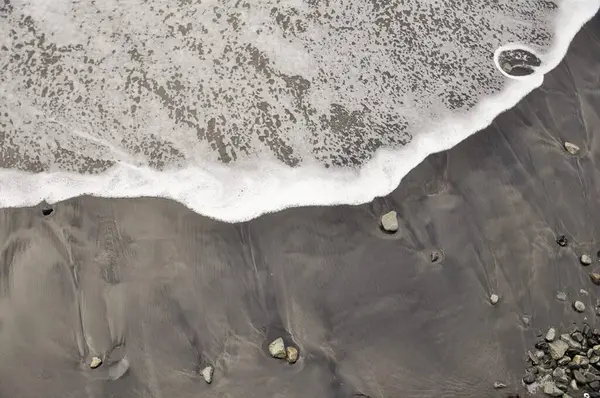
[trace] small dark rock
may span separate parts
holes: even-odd
[[[581,369],[579,364],[572,361],[567,365],[568,369],[575,370]]]
[[[570,358],[567,356],[564,357],[558,360],[557,364],[559,365],[557,366],[566,366],[571,362],[571,358]]]
[[[587,383],[590,383],[596,381],[600,381],[600,376],[596,375],[592,373],[589,372],[584,375]]]
[[[592,328],[587,324],[584,324],[583,328],[582,329],[582,333],[586,338],[587,339],[591,338],[593,336],[592,332]]]
[[[42,215],[44,216],[48,216],[52,214],[54,210],[50,207],[46,207],[42,209]]]
[[[588,385],[592,390],[597,392],[600,391],[600,381],[594,381],[588,384]]]
[[[581,371],[579,370],[574,370],[573,373],[573,378],[580,384],[586,384],[587,382],[585,377]]]
[[[530,384],[534,383],[536,379],[534,374],[530,373],[527,373],[522,379],[525,384]]]
[[[548,350],[548,343],[545,341],[537,341],[539,342],[535,343],[535,348],[546,351]]]
[[[568,245],[568,239],[563,235],[559,235],[561,236],[557,237],[556,242],[559,246],[564,247]]]
[[[584,341],[584,337],[582,333],[578,331],[573,333],[572,332],[571,336],[573,339],[579,343],[581,343]]]
[[[595,337],[599,338],[600,336],[600,329],[596,328],[595,327],[592,331],[592,333]]]

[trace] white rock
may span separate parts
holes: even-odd
[[[90,368],[95,369],[99,367],[102,363],[102,359],[96,356],[94,356],[91,361],[90,364]]]
[[[499,296],[496,294],[491,294],[490,297],[490,303],[493,305],[497,304],[499,301]]]
[[[565,142],[564,145],[564,149],[569,153],[572,155],[576,155],[580,150],[580,147],[570,142]]]
[[[556,329],[554,328],[550,328],[546,334],[545,339],[547,340],[545,341],[551,342],[555,340],[556,336]]]
[[[212,382],[214,370],[214,367],[209,365],[203,369],[202,368],[201,374],[203,378],[207,384],[211,384]]]
[[[286,353],[285,345],[282,338],[277,338],[277,339],[270,343],[269,346],[269,351],[270,353],[274,358],[285,359],[287,354]]]
[[[582,256],[581,254],[580,260],[581,264],[585,266],[589,265],[592,263],[592,259],[590,255],[584,254]]]
[[[398,231],[399,227],[398,221],[397,218],[397,213],[394,211],[390,211],[382,216],[381,219],[381,225],[384,230],[391,233]]]

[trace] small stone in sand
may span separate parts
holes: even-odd
[[[546,334],[545,339],[546,341],[551,342],[555,340],[556,336],[556,329],[554,328],[550,328]]]
[[[54,210],[50,207],[46,207],[42,209],[42,215],[44,216],[48,216],[52,214]]]
[[[282,338],[277,338],[277,339],[270,343],[269,346],[269,351],[271,355],[275,358],[283,359],[286,358],[286,352],[284,343]]]
[[[496,389],[502,389],[507,387],[507,385],[499,381],[495,381],[493,384],[493,387]]]
[[[566,293],[562,292],[557,292],[556,297],[557,299],[561,301],[565,301],[567,298],[567,297]]]
[[[576,155],[580,150],[580,147],[570,142],[565,142],[563,146],[564,146],[564,148],[568,153],[572,155]]]
[[[590,273],[590,278],[593,284],[594,283],[596,285],[600,285],[600,274],[598,273]]]
[[[399,227],[397,217],[397,213],[394,211],[390,211],[382,216],[381,219],[381,225],[383,229],[387,232],[392,233],[397,232]]]
[[[490,298],[490,303],[493,305],[497,304],[499,301],[499,296],[496,294],[491,294],[489,300]]]
[[[211,384],[212,382],[213,375],[214,371],[214,367],[210,365],[201,370],[201,374],[203,378],[207,384]]]
[[[293,364],[298,360],[298,350],[294,347],[287,347],[286,349],[287,355],[287,359],[288,363]]]
[[[91,361],[90,363],[90,367],[91,369],[95,369],[99,367],[102,363],[102,359],[96,356],[94,356]]]
[[[558,237],[556,241],[559,246],[563,247],[567,246],[568,242],[568,239],[563,235],[562,235]]]
[[[585,305],[580,301],[575,301],[573,304],[573,309],[574,307],[575,311],[580,312],[580,313],[585,311]]]
[[[530,373],[527,373],[522,379],[525,384],[530,384],[534,383],[536,379],[534,374]]]
[[[591,264],[592,263],[592,259],[591,256],[587,255],[588,254],[584,254],[580,256],[580,261],[582,265],[587,266]]]

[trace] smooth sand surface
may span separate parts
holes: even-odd
[[[565,327],[574,321],[599,324],[594,313],[600,289],[588,280],[588,272],[599,269],[600,179],[600,19],[596,18],[576,36],[566,60],[546,78],[545,84],[487,128],[451,150],[428,158],[390,195],[365,205],[290,209],[241,224],[224,224],[193,213],[178,203],[160,199],[119,200],[84,197],[56,204],[54,214],[43,218],[40,207],[0,210],[0,398],[124,397],[180,398],[189,397],[506,397],[509,393],[526,395],[520,381],[525,369],[524,353],[548,326]],[[294,366],[269,357],[267,343],[280,335],[300,348],[300,359]],[[379,217],[390,210],[398,210],[400,229],[390,236],[379,230]],[[206,384],[199,372],[209,363],[215,366],[213,383]],[[581,146],[580,154],[572,157],[562,148],[565,140]],[[593,254],[594,264],[583,268],[577,259],[581,253]],[[576,314],[570,306],[576,298],[588,305],[584,314]],[[95,354],[105,359],[103,365],[92,371],[88,365]],[[563,233],[569,240],[568,247],[559,247],[554,240]],[[496,391],[491,384],[498,379],[509,387]],[[488,302],[492,292],[501,296],[496,307]],[[555,299],[558,290],[568,294],[565,302]],[[440,251],[440,261],[432,263],[431,252]]]

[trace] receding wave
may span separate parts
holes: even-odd
[[[0,207],[30,205],[46,200],[52,202],[83,194],[112,197],[155,196],[173,198],[200,213],[227,221],[239,221],[291,206],[366,202],[395,188],[402,178],[427,155],[449,148],[491,123],[492,119],[542,83],[543,75],[559,63],[577,30],[599,10],[600,0],[525,1],[363,1],[267,0],[256,2],[217,0],[160,0],[92,1],[0,0],[0,187]]]

